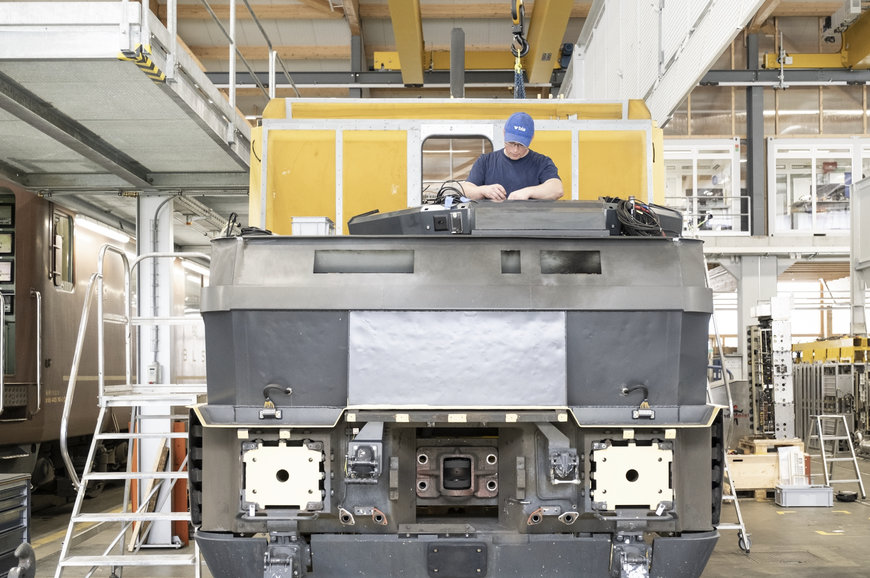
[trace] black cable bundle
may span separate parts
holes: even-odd
[[[448,197],[453,197],[453,203],[460,202],[465,197],[464,190],[460,181],[456,180],[446,180],[441,186],[433,202],[435,204],[444,204],[445,199]]]
[[[613,200],[618,203],[617,210],[617,217],[622,226],[623,234],[630,236],[666,236],[662,228],[658,217],[654,211],[646,204],[636,200]]]

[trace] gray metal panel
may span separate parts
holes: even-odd
[[[236,309],[418,309],[485,310],[543,309],[556,310],[621,310],[629,306],[637,310],[676,310],[709,314],[712,310],[711,291],[704,285],[702,243],[689,240],[612,238],[593,239],[478,237],[398,237],[386,238],[348,237],[257,237],[215,240],[211,285],[203,290],[202,312]],[[313,274],[313,265],[316,250],[395,250],[414,250],[414,274]],[[540,275],[540,252],[544,250],[601,251],[601,274]],[[521,251],[521,274],[502,274],[502,250]]]
[[[350,405],[424,406],[431,407],[510,407],[565,406],[567,396],[565,312],[355,311],[350,314],[348,401]]]
[[[506,536],[497,541],[492,536],[480,534],[464,539],[441,539],[425,536],[402,539],[396,537],[359,534],[313,534],[311,539],[313,578],[345,578],[349,576],[423,578],[436,575],[427,571],[427,553],[430,545],[457,545],[484,542],[488,560],[486,576],[493,577],[581,576],[600,577],[609,576],[609,566],[611,543],[609,535],[602,534],[579,536],[569,534],[530,536],[511,541]]]

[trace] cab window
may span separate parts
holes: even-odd
[[[492,142],[487,138],[482,136],[471,136],[449,137],[436,136],[427,138],[423,143],[422,154],[422,180],[423,202],[431,201],[436,197],[440,189],[451,181],[462,181],[467,178],[474,163],[481,154],[487,153],[493,150]]]
[[[73,221],[72,216],[56,209],[53,216],[51,251],[51,270],[50,274],[54,285],[59,288],[66,290],[73,290]]]

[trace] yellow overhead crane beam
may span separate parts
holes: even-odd
[[[562,43],[573,6],[573,0],[535,0],[534,5],[534,10],[530,20],[528,36],[529,51],[524,60],[525,67],[527,71],[527,83],[532,85],[537,84],[544,84],[550,81],[554,65],[560,60]]]
[[[405,85],[423,85],[423,42],[422,19],[419,0],[388,0],[389,8],[396,45],[401,63],[402,80]]]
[[[817,54],[796,54],[786,53],[784,62],[780,63],[780,55],[776,53],[765,53],[764,64],[765,68],[853,68],[870,68],[870,62],[865,60],[870,56],[870,11],[864,11],[842,34],[842,47],[839,53]]]

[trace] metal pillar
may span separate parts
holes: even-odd
[[[172,225],[172,196],[139,196],[137,208],[137,251],[139,255],[157,252],[172,252],[174,248]],[[138,298],[139,316],[155,317],[172,315],[171,277],[172,264],[170,259],[150,259],[142,262],[138,267]],[[144,384],[171,384],[171,366],[170,327],[154,325],[140,328],[137,342],[139,365],[138,369],[139,381]],[[152,469],[166,440],[156,439],[141,439],[138,459],[140,470]],[[168,545],[172,543],[171,523],[166,520],[153,523],[147,544]],[[169,417],[165,419],[142,419],[142,432],[167,432],[172,430]],[[150,404],[142,409],[142,414],[167,415],[171,413],[168,405]],[[163,512],[171,511],[171,499],[164,499],[164,494],[168,492],[168,484],[161,489],[157,503],[164,503]],[[139,484],[140,504],[145,495],[145,484]]]
[[[746,183],[751,205],[751,216],[750,231],[752,235],[765,235],[765,214],[764,189],[765,185],[764,170],[764,122],[763,113],[764,109],[763,92],[763,87],[757,86],[747,86],[746,91],[747,133],[747,166]],[[759,70],[759,35],[750,33],[747,37],[747,67],[751,70]]]
[[[464,30],[460,28],[454,28],[451,32],[450,59],[450,89],[452,98],[465,98],[465,37]]]

